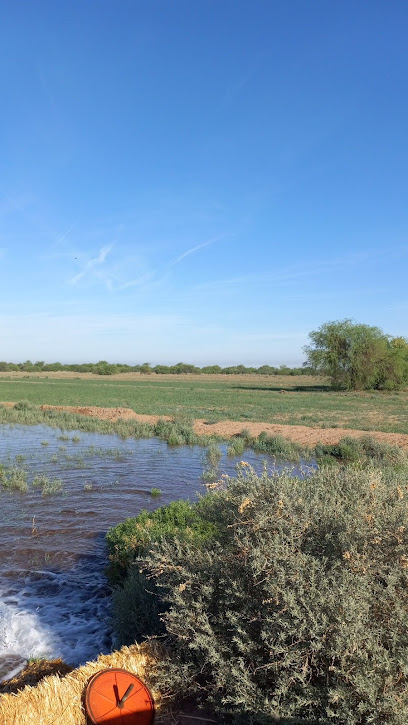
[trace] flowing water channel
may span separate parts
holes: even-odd
[[[108,528],[145,509],[152,510],[179,498],[192,500],[205,491],[201,477],[205,463],[205,449],[197,446],[172,447],[157,439],[122,439],[116,436],[46,428],[45,426],[0,426],[0,463],[9,468],[26,469],[28,492],[0,489],[0,681],[18,671],[27,659],[35,657],[62,658],[74,667],[111,649],[110,594],[104,572],[107,562],[104,538]],[[266,458],[268,467],[275,468],[274,459],[247,450],[242,457],[260,472]],[[234,475],[239,458],[227,458],[225,446],[221,446],[223,452],[219,472]],[[36,475],[58,480],[56,492],[47,494],[44,487],[32,485]],[[161,489],[160,497],[151,496],[152,487]]]

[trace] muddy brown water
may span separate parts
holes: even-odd
[[[0,680],[18,671],[28,657],[62,658],[71,665],[79,665],[103,652],[109,652],[114,644],[110,618],[110,591],[104,572],[107,562],[105,535],[108,529],[130,516],[135,516],[143,509],[151,510],[180,498],[193,500],[206,490],[201,477],[205,463],[205,449],[197,446],[172,447],[157,438],[121,440],[118,436],[68,431],[45,427],[16,425],[0,427],[0,462],[8,468],[15,466],[27,470],[28,492],[0,489]],[[31,484],[37,474],[62,481],[62,491],[47,496]],[[241,457],[261,472],[265,460],[271,469],[276,466],[273,458],[247,451]],[[227,458],[225,445],[218,472],[234,475],[239,458]],[[161,494],[156,498],[151,495],[151,488],[160,488]]]

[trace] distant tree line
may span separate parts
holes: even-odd
[[[376,389],[397,390],[408,386],[408,340],[402,336],[394,337],[383,332],[380,328],[354,322],[349,319],[324,323],[319,329],[309,333],[310,344],[304,348],[306,362],[300,367],[262,365],[257,368],[240,364],[226,367],[215,365],[200,367],[191,364],[180,362],[174,365],[159,365],[153,366],[147,362],[135,365],[120,363],[110,363],[104,360],[94,363],[71,364],[36,362],[27,361],[20,363],[0,362],[0,373],[8,371],[39,372],[52,372],[65,371],[103,375],[111,375],[117,373],[178,374],[218,374],[229,375],[233,374],[284,375],[296,376],[309,375],[322,375],[328,378],[333,388],[341,390],[372,390]]]
[[[0,362],[0,372],[12,371],[35,372],[51,372],[66,371],[82,373],[92,373],[100,375],[108,375],[131,372],[158,374],[184,374],[188,373],[223,374],[289,375],[293,376],[314,374],[313,368],[308,366],[296,367],[292,368],[285,365],[278,367],[263,365],[258,368],[239,365],[224,367],[213,365],[201,367],[181,362],[174,365],[157,365],[152,367],[150,363],[144,363],[132,366],[124,363],[110,363],[103,360],[96,363],[70,364],[63,364],[59,362],[49,363],[42,361],[32,362],[28,360],[20,363]]]

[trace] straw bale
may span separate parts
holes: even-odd
[[[160,655],[159,646],[154,642],[149,642],[142,645],[135,644],[121,649],[109,655],[100,655],[96,661],[87,663],[63,677],[56,675],[46,676],[35,688],[28,685],[15,694],[4,694],[0,696],[0,725],[86,725],[86,721],[83,704],[83,698],[87,682],[94,674],[103,669],[118,667],[125,669],[135,674],[148,683],[148,673]],[[160,700],[159,693],[153,691],[153,696],[157,707]]]

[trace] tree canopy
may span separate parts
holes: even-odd
[[[408,384],[408,341],[402,337],[392,338],[377,327],[353,322],[349,319],[324,323],[318,330],[309,333],[311,344],[304,348],[307,358],[307,364],[311,366],[318,372],[329,377],[334,388],[352,390],[376,389],[380,388],[396,389]]]

